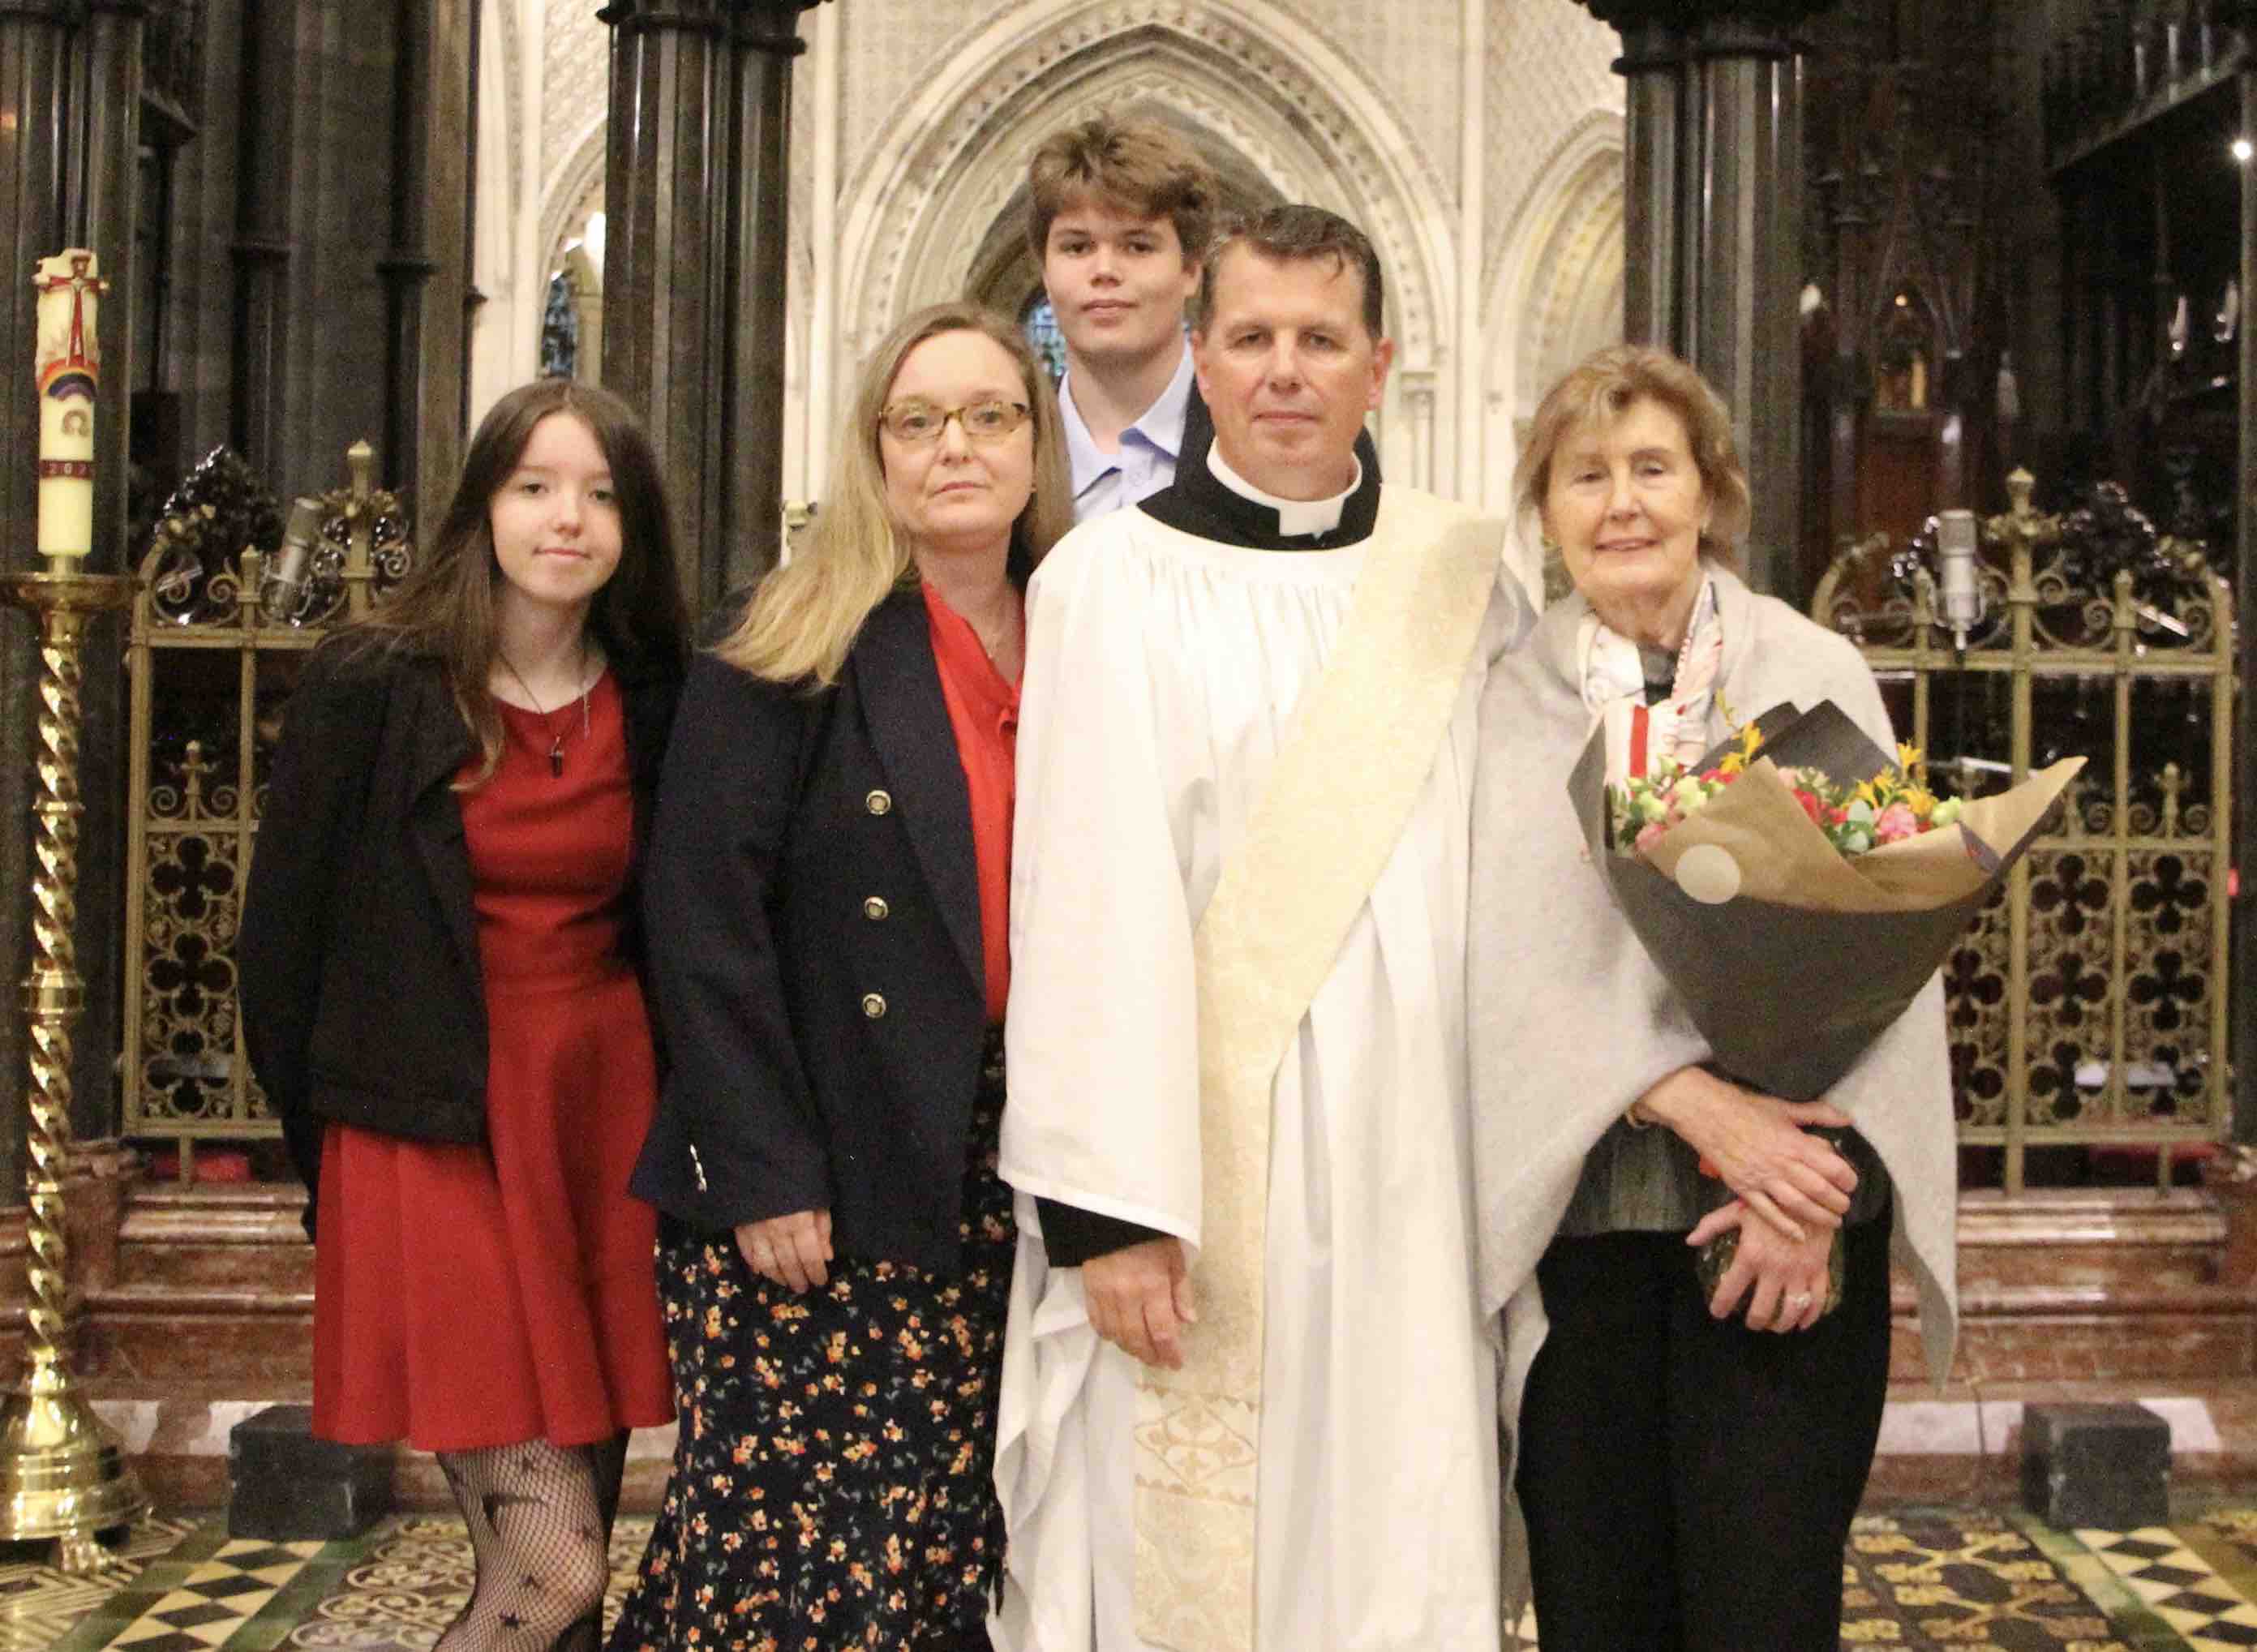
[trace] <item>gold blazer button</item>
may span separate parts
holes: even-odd
[[[887,1012],[888,1008],[887,1000],[881,995],[874,992],[864,995],[861,1006],[866,1017],[874,1020],[882,1017]]]
[[[863,909],[866,918],[873,921],[885,920],[889,915],[889,905],[884,898],[874,895],[867,898],[863,904]]]
[[[873,789],[866,795],[866,806],[873,816],[883,816],[890,812],[893,801],[888,792],[882,789]]]

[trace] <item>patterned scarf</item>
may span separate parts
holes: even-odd
[[[1645,704],[1646,676],[1638,643],[1610,629],[1594,612],[1584,614],[1576,642],[1584,702],[1606,728],[1610,780],[1645,774],[1654,759],[1665,757],[1688,767],[1710,748],[1709,716],[1724,645],[1713,581],[1704,577],[1680,649],[1670,695],[1652,705]]]

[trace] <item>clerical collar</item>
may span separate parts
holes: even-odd
[[[1210,446],[1204,463],[1180,466],[1172,486],[1139,502],[1136,507],[1172,528],[1224,544],[1262,549],[1321,551],[1362,542],[1369,537],[1376,522],[1381,486],[1376,456],[1363,450],[1360,435],[1355,485],[1338,499],[1318,501],[1284,500],[1255,487],[1233,471]]]
[[[1209,448],[1206,464],[1216,479],[1238,496],[1277,512],[1277,532],[1287,539],[1327,533],[1339,527],[1347,503],[1361,486],[1362,476],[1362,464],[1351,456],[1355,470],[1348,486],[1336,495],[1316,500],[1293,500],[1268,493],[1244,479],[1227,462],[1219,446]]]

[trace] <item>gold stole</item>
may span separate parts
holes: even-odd
[[[1503,527],[1419,494],[1384,492],[1366,561],[1331,660],[1305,698],[1250,819],[1246,840],[1223,870],[1194,936],[1201,1093],[1202,1245],[1193,1275],[1199,1322],[1186,1336],[1184,1369],[1140,1368],[1136,1441],[1136,1632],[1147,1641],[1185,1652],[1253,1652],[1258,1455],[1262,1395],[1265,1232],[1273,1077],[1424,790],[1454,712],[1501,564]]]

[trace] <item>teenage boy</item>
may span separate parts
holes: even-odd
[[[1189,144],[1164,124],[1107,115],[1058,131],[1039,145],[1029,164],[1029,236],[1066,349],[1068,370],[1058,389],[1079,521],[1136,503],[1169,485],[1185,457],[1202,461],[1213,433],[1196,386],[1183,323],[1214,226],[1218,199],[1216,175]]]

